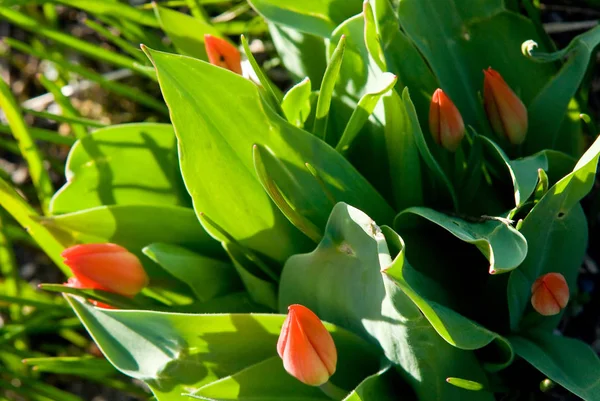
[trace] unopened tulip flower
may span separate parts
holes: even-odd
[[[563,275],[559,273],[548,273],[538,278],[533,284],[531,289],[532,293],[531,302],[534,309],[543,316],[550,316],[558,314],[561,310],[565,308],[569,300],[569,289],[566,281]]]
[[[205,43],[205,47],[208,57],[210,63],[217,66],[227,69],[241,75],[242,74],[241,61],[241,56],[238,49],[227,41],[209,34],[204,34]]]
[[[524,104],[507,84],[499,73],[491,68],[484,70],[484,91],[483,96],[485,109],[493,130],[497,134],[506,138],[513,144],[517,145],[522,143],[525,139],[528,128],[528,119],[527,110]]]
[[[96,289],[105,290],[105,289],[98,286],[94,287],[86,286],[82,285],[80,281],[75,277],[72,277],[68,279],[68,281],[65,285],[73,288],[88,289]],[[95,306],[108,309],[115,309],[111,306],[106,304],[92,299],[87,300]]]
[[[148,283],[149,279],[138,258],[126,249],[116,244],[102,243],[100,244],[86,244],[73,246],[63,251],[61,255],[64,259],[65,264],[69,266],[82,288],[88,288],[99,289],[130,297],[135,295],[143,289]]]
[[[320,386],[326,383],[336,370],[337,358],[337,352],[333,339],[320,320],[311,310],[301,305],[295,304],[288,307],[289,312],[284,324],[277,345],[278,354],[282,359],[287,372],[305,384],[313,386]]]
[[[430,130],[436,143],[442,146],[449,151],[455,152],[459,146],[464,136],[465,126],[461,115],[457,108],[447,95],[440,88],[434,92],[430,106],[429,121]]]

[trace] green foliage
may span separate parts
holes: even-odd
[[[54,140],[47,132],[28,128],[8,88],[0,82],[0,101],[16,140],[7,146],[27,160],[43,215],[30,206],[8,180],[0,177],[0,204],[67,275],[59,253],[66,247],[81,243],[114,242],[139,256],[150,278],[150,285],[132,299],[101,290],[44,283],[44,290],[66,293],[65,298],[108,361],[123,374],[146,382],[158,401],[200,400],[328,400],[322,389],[305,385],[285,372],[275,346],[284,318],[288,305],[301,303],[315,312],[333,335],[340,361],[331,380],[349,401],[412,400],[492,400],[496,397],[536,397],[512,383],[515,358],[525,360],[544,375],[587,401],[599,398],[600,360],[586,344],[554,334],[562,314],[544,317],[530,306],[531,286],[543,273],[560,272],[575,295],[577,274],[587,247],[587,225],[580,201],[593,189],[600,152],[600,138],[583,153],[584,136],[579,121],[579,89],[600,40],[598,28],[578,36],[567,48],[553,53],[540,26],[503,1],[356,0],[252,0],[228,10],[217,1],[188,1],[191,15],[167,2],[139,8],[112,1],[47,0],[44,6],[58,4],[79,8],[121,31],[119,35],[96,22],[87,23],[122,51],[113,52],[59,31],[50,19],[39,22],[29,8],[0,7],[0,18],[96,60],[131,71],[163,94],[171,123],[143,122],[88,129],[102,124],[80,116],[59,89],[72,72],[160,113],[164,106],[143,90],[116,83],[37,45],[8,40],[9,46],[54,62],[60,72],[57,82],[40,79],[63,107],[63,115],[33,114],[69,123],[77,137],[66,162],[66,183],[54,194],[34,139],[71,145],[73,139]],[[244,36],[239,40],[247,58],[244,77],[205,61],[204,33],[222,37],[227,29],[210,21],[209,7],[235,14],[248,32],[257,13],[265,19],[280,59],[296,82],[283,94]],[[0,238],[3,300],[11,303],[12,328],[0,337],[0,357],[15,370],[19,334],[46,322],[45,310],[64,320],[67,306],[26,292],[18,278],[6,219],[1,215]],[[498,70],[528,108],[529,131],[522,147],[493,134],[481,98],[484,68]],[[468,127],[457,153],[448,152],[433,141],[428,122],[431,95],[438,85],[451,97]],[[107,362],[77,355],[53,357],[26,353],[27,363],[40,371],[112,378]],[[86,300],[104,302],[120,309],[96,308]],[[1,344],[11,341],[14,347],[4,355]],[[72,341],[87,344],[71,332],[64,334]],[[37,311],[23,317],[23,304]],[[140,42],[147,60],[135,49]]]

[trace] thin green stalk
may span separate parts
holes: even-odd
[[[52,94],[56,103],[60,106],[62,114],[65,118],[71,117],[79,119],[80,115],[67,97],[63,95],[61,89],[57,83],[50,80],[42,74],[38,74],[38,81]],[[88,134],[87,130],[84,125],[77,123],[69,123],[70,126],[76,138],[80,139],[85,138]]]
[[[35,248],[40,247],[30,236],[27,232],[20,227],[10,224],[4,224],[4,228],[5,232],[9,239],[13,242],[23,242],[30,246]]]
[[[64,263],[60,253],[64,250],[64,246],[41,224],[34,219],[40,215],[12,188],[12,186],[0,178],[0,206],[4,208],[23,228],[25,228],[42,249],[54,262],[63,272],[67,277],[72,275],[70,270]]]
[[[204,10],[199,0],[186,0],[186,4],[190,10],[191,14],[196,18],[201,19],[199,20],[205,21],[209,20],[209,17]]]
[[[100,86],[115,93],[144,105],[157,111],[164,115],[168,115],[168,109],[165,104],[146,93],[141,91],[136,88],[121,84],[117,82],[108,79],[102,75],[76,64],[70,63],[60,58],[50,54],[41,52],[26,44],[11,38],[4,38],[4,42],[11,47],[18,50],[38,58],[54,62],[59,66],[82,77],[95,82]]]
[[[6,296],[19,297],[21,292],[18,268],[14,254],[12,244],[5,230],[6,225],[4,221],[3,211],[0,210],[0,271],[4,279],[4,293]],[[10,315],[12,321],[19,321],[21,317],[21,307],[17,304],[11,304],[9,309]]]
[[[4,112],[23,157],[28,164],[29,172],[44,214],[48,212],[49,203],[54,191],[51,181],[47,172],[44,167],[41,155],[25,123],[21,114],[20,109],[7,84],[0,78],[0,107]]]
[[[59,135],[57,132],[50,130],[32,127],[28,127],[28,131],[33,139],[38,140],[44,141],[59,145],[64,145],[71,146],[77,141],[73,138]],[[0,124],[0,134],[6,134],[11,135],[12,131],[10,127],[6,125]]]
[[[38,111],[30,109],[24,109],[24,113],[38,117],[43,118],[54,121],[59,122],[82,125],[90,127],[101,128],[108,126],[108,124],[103,123],[99,121],[76,116],[66,115],[59,115],[42,111]]]
[[[0,16],[12,23],[24,29],[48,38],[93,58],[102,61],[121,67],[130,69],[140,74],[156,80],[156,75],[152,68],[144,66],[131,58],[103,48],[72,36],[44,25],[38,21],[26,15],[8,7],[0,7]]]
[[[51,301],[34,300],[32,299],[22,297],[13,297],[8,295],[0,294],[0,302],[4,302],[18,305],[29,306],[41,309],[45,309],[62,310],[66,311],[72,309],[64,303],[59,303]],[[60,297],[56,297],[56,299],[61,299]]]
[[[139,47],[135,47],[130,43],[119,36],[114,34],[108,29],[97,22],[87,19],[83,22],[89,27],[118,47],[136,59],[142,64],[145,64],[148,60],[146,56],[141,51]]]

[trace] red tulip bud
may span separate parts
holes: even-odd
[[[205,43],[205,47],[208,57],[210,63],[217,66],[227,69],[241,75],[242,74],[241,61],[241,55],[237,48],[225,40],[208,34],[204,34]]]
[[[527,110],[523,103],[506,83],[500,74],[491,67],[484,71],[484,105],[488,118],[495,133],[508,139],[513,145],[521,144],[525,139],[528,127],[528,121]]]
[[[305,384],[313,386],[319,386],[327,382],[336,369],[337,359],[337,352],[333,339],[317,316],[309,309],[301,305],[296,304],[288,307],[289,313],[284,323],[277,345],[278,354],[282,359],[287,372]]]
[[[464,136],[465,126],[461,115],[457,108],[447,95],[440,88],[434,92],[430,106],[429,121],[430,130],[436,143],[442,146],[449,151],[455,152],[459,146]]]
[[[559,273],[548,273],[538,278],[533,284],[531,289],[532,293],[531,302],[534,309],[543,316],[550,316],[558,314],[561,310],[565,308],[569,300],[569,288],[563,275]]]
[[[77,245],[64,250],[61,255],[64,259],[65,264],[70,267],[82,288],[100,289],[126,296],[134,296],[148,284],[148,277],[138,258],[124,248],[115,244],[103,243],[101,244],[91,244]]]

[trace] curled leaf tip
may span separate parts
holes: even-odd
[[[538,45],[535,41],[531,40],[526,40],[528,41],[523,42],[521,46],[521,50],[523,54],[527,57],[533,57],[533,52],[538,46]]]

